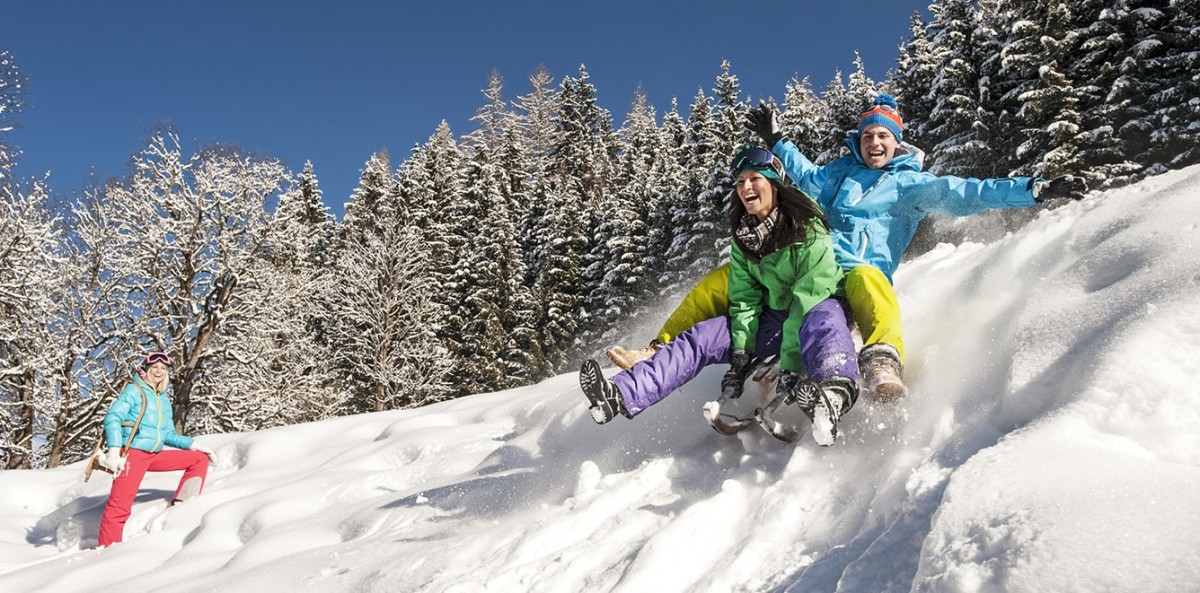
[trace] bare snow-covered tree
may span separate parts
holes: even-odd
[[[227,323],[212,344],[223,354],[224,363],[210,368],[210,383],[236,385],[240,396],[208,401],[219,412],[206,414],[204,430],[250,430],[327,418],[344,411],[350,394],[335,382],[330,352],[322,337],[327,323],[322,309],[333,289],[333,276],[323,265],[331,233],[331,221],[310,162],[291,186],[279,196],[278,205],[267,229],[264,249],[254,258],[239,285],[240,297],[236,323]]]
[[[64,261],[54,301],[59,304],[53,319],[53,342],[58,358],[55,365],[46,369],[53,389],[58,395],[58,409],[44,436],[48,446],[47,465],[51,467],[77,459],[88,453],[100,433],[102,415],[131,373],[131,363],[142,350],[144,321],[130,304],[132,247],[119,207],[104,199],[96,187],[84,191],[83,199],[71,205],[65,230],[67,235],[62,244]]]
[[[21,189],[14,184],[0,184],[0,461],[5,468],[30,468],[37,454],[35,439],[44,434],[47,422],[57,411],[58,399],[47,381],[47,370],[59,366],[58,351],[54,346],[51,322],[59,305],[53,302],[61,259],[58,254],[59,233],[54,227],[54,221],[44,204],[49,192],[43,183],[38,182]]]
[[[452,363],[435,335],[438,322],[446,313],[435,297],[438,287],[430,280],[428,250],[412,225],[393,224],[362,236],[362,241],[347,243],[338,262],[340,289],[333,300],[336,313],[330,328],[338,348],[334,354],[339,364],[367,382],[371,399],[367,402],[357,401],[361,411],[378,411],[424,405],[445,397],[445,382]]]
[[[3,135],[17,127],[13,115],[23,109],[26,89],[26,77],[16,62],[9,50],[0,50],[0,184],[12,182],[11,171],[13,165],[20,153],[18,148],[8,143]]]
[[[281,189],[288,173],[279,161],[254,157],[235,147],[215,146],[185,157],[177,134],[166,129],[151,133],[147,146],[132,159],[133,171],[128,179],[107,185],[104,197],[123,208],[134,245],[135,268],[133,304],[146,319],[151,346],[169,352],[176,361],[172,381],[176,426],[182,431],[194,422],[209,426],[222,425],[223,399],[242,396],[241,385],[215,381],[212,366],[224,364],[229,344],[214,342],[227,324],[245,323],[249,310],[239,290],[240,284],[253,285],[266,234],[265,204]],[[260,375],[243,380],[265,380]]]

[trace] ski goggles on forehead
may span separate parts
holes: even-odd
[[[886,113],[891,114],[899,115],[899,111],[894,107],[888,104],[884,103],[878,103],[873,105],[868,111],[869,112],[881,111]]]
[[[146,356],[145,361],[145,365],[148,366],[159,363],[169,366],[173,365],[172,361],[166,353],[156,352]]]
[[[746,168],[750,168],[761,171],[766,170],[774,173],[778,178],[782,178],[782,163],[769,151],[762,148],[754,147],[742,149],[735,157],[732,162],[732,170],[735,175],[742,170]]]

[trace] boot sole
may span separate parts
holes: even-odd
[[[907,389],[903,384],[888,382],[877,385],[871,392],[871,396],[872,400],[878,403],[891,403],[897,401],[906,397],[908,393]]]
[[[598,363],[589,359],[583,363],[579,376],[580,386],[585,396],[589,401],[589,410],[594,421],[598,424],[605,424],[614,417],[615,411],[605,398],[602,382],[606,380]]]
[[[838,433],[838,423],[832,412],[832,407],[827,395],[823,392],[818,395],[818,401],[814,409],[812,431],[814,441],[821,446],[830,446],[835,443]]]

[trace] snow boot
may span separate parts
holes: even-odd
[[[864,347],[859,356],[859,365],[863,380],[863,388],[873,401],[881,403],[887,403],[897,401],[907,396],[908,390],[902,381],[901,374],[902,367],[898,351],[892,346],[881,342]]]
[[[853,380],[842,377],[833,377],[822,382],[819,387],[811,414],[813,439],[821,446],[829,446],[835,443],[838,433],[838,425],[840,417],[850,409],[857,399],[858,387]]]
[[[599,364],[592,360],[583,362],[579,376],[579,380],[582,391],[589,401],[589,410],[596,424],[604,424],[611,420],[619,413],[627,417],[632,417],[625,408],[620,392],[615,384],[605,378]]]
[[[183,483],[180,487],[175,497],[171,500],[170,505],[173,506],[179,503],[184,502],[194,497],[200,493],[203,482],[202,478],[197,476],[193,476]]]
[[[619,346],[615,346],[607,351],[606,353],[609,358],[615,365],[624,370],[628,370],[637,363],[648,359],[665,345],[655,338],[647,347],[631,351]]]

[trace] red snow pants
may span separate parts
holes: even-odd
[[[122,541],[124,525],[130,516],[132,505],[144,476],[147,471],[184,471],[174,496],[178,499],[180,487],[191,478],[200,477],[202,487],[207,474],[209,459],[207,455],[200,452],[171,449],[153,453],[135,449],[130,449],[124,469],[114,480],[109,498],[103,513],[99,530],[98,547],[104,547]]]

